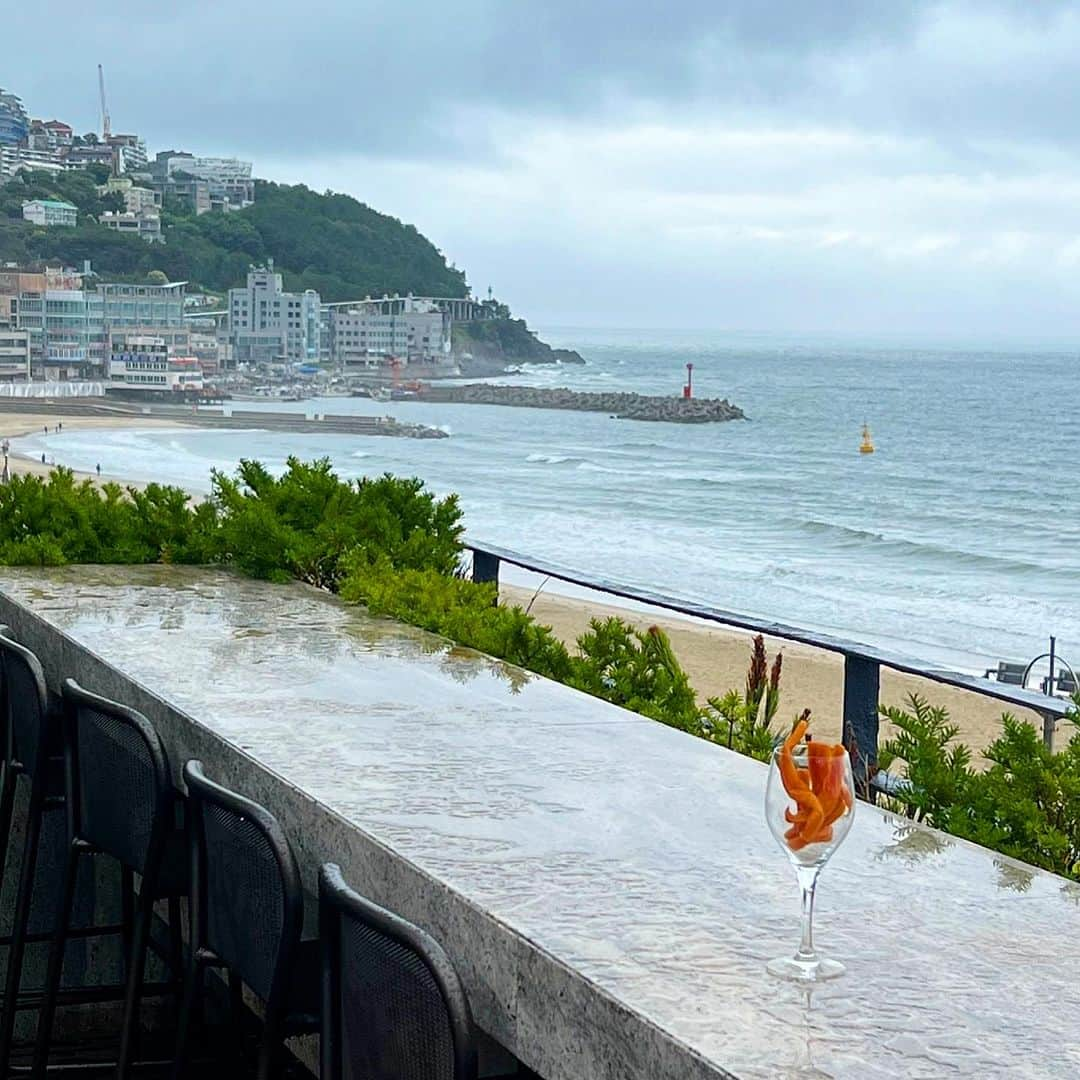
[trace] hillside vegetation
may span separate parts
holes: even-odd
[[[194,215],[166,205],[161,215],[167,243],[153,246],[136,237],[114,233],[90,219],[105,210],[124,208],[119,195],[99,197],[94,184],[103,182],[103,172],[89,170],[55,176],[42,172],[21,173],[0,188],[0,262],[33,263],[43,261],[79,266],[89,258],[97,272],[112,279],[142,279],[152,270],[162,271],[172,280],[189,280],[193,287],[219,292],[242,283],[249,265],[273,258],[289,289],[317,289],[326,302],[397,292],[461,297],[468,291],[464,273],[448,263],[442,253],[413,226],[378,212],[346,194],[319,194],[303,186],[256,181],[256,204],[237,212]],[[71,202],[81,211],[77,228],[40,228],[22,220],[22,202],[34,198],[56,198]]]

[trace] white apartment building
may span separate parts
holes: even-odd
[[[321,303],[317,292],[309,289],[303,293],[290,293],[283,290],[282,275],[274,271],[272,262],[266,267],[250,267],[245,288],[234,288],[229,291],[229,339],[235,361],[240,363],[313,362],[319,360]]]
[[[24,219],[40,226],[51,227],[57,226],[68,227],[73,227],[77,225],[77,207],[65,201],[39,199],[23,202],[22,211]]]
[[[409,298],[407,303],[399,305],[403,310],[387,313],[381,310],[378,302],[361,301],[354,304],[324,306],[323,327],[327,340],[324,344],[324,358],[342,369],[372,367],[390,358],[416,363],[450,363],[452,316],[434,304],[424,300]]]
[[[189,393],[201,391],[203,387],[203,373],[198,360],[193,357],[171,357],[165,338],[151,335],[127,334],[113,338],[110,355],[107,393],[122,393],[128,396],[148,393]]]

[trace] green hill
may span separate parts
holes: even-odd
[[[138,238],[110,231],[90,219],[105,210],[124,208],[119,195],[99,197],[94,186],[105,178],[92,170],[52,176],[43,172],[22,173],[0,187],[0,262],[34,263],[43,261],[78,266],[88,258],[100,275],[115,279],[142,280],[149,271],[160,270],[172,280],[188,280],[193,287],[219,292],[242,283],[249,265],[271,258],[284,274],[286,289],[316,288],[326,302],[399,292],[423,295],[464,296],[467,290],[465,274],[448,263],[442,253],[415,228],[342,194],[313,192],[305,186],[256,181],[256,204],[236,212],[192,215],[167,206],[162,213],[166,244],[153,246]],[[22,201],[34,198],[61,198],[80,209],[80,224],[74,229],[36,227],[21,219]]]

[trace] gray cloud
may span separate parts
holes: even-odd
[[[590,0],[467,0],[455,5],[327,2],[223,4],[199,0],[168,10],[139,2],[77,5],[69,0],[63,21],[47,6],[20,6],[5,16],[11,33],[50,42],[48,64],[37,48],[6,52],[4,77],[37,111],[76,116],[82,128],[96,123],[95,61],[106,63],[115,124],[147,133],[153,143],[237,143],[250,153],[353,151],[389,156],[470,156],[492,148],[482,127],[459,128],[459,110],[496,108],[529,116],[616,117],[630,107],[716,109],[737,118],[797,117],[810,122],[931,132],[961,138],[971,133],[1075,138],[1080,121],[1067,103],[1078,82],[1068,51],[1051,48],[1063,21],[1076,22],[1071,4],[889,2],[780,0],[683,0],[677,5]],[[980,39],[996,25],[1005,44],[1027,34],[1049,46],[1042,63],[1021,68],[980,61]]]
[[[339,1],[228,3],[193,0],[182,6],[64,0],[65,12],[22,4],[5,14],[5,34],[50,47],[5,50],[0,83],[20,93],[35,116],[57,116],[86,131],[97,124],[96,62],[106,64],[114,129],[139,132],[151,145],[252,157],[259,175],[344,190],[420,226],[484,289],[489,282],[520,311],[550,320],[665,325],[676,293],[687,325],[961,331],[965,328],[1080,333],[1080,114],[1072,104],[1080,95],[1080,0],[727,0],[682,0],[677,5],[613,0],[464,0],[453,6],[418,0],[409,6]],[[646,281],[664,281],[663,291],[637,288]]]

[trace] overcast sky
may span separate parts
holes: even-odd
[[[1080,2],[986,0],[976,3],[831,0],[485,0],[397,4],[352,0],[149,3],[59,0],[54,4],[14,4],[4,14],[5,38],[28,46],[2,49],[0,85],[19,93],[33,116],[65,119],[81,131],[98,128],[96,62],[105,63],[113,130],[142,134],[151,152],[168,147],[252,158],[258,176],[344,191],[416,225],[468,274],[475,291],[493,290],[536,324],[706,328],[1074,340],[1080,330]]]

